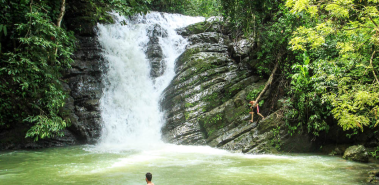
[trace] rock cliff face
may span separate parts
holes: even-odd
[[[180,144],[208,145],[215,147],[247,153],[258,153],[273,152],[279,147],[290,150],[303,151],[309,151],[311,145],[305,140],[301,147],[290,148],[290,144],[296,141],[296,137],[289,138],[287,132],[279,127],[284,123],[275,113],[259,123],[249,123],[250,117],[248,105],[250,95],[259,93],[259,89],[265,84],[266,80],[254,75],[251,70],[241,62],[235,62],[246,59],[254,44],[245,40],[241,41],[236,45],[231,43],[225,30],[221,29],[216,20],[192,25],[184,29],[178,30],[180,34],[188,38],[190,43],[185,51],[176,62],[176,76],[164,93],[162,103],[167,122],[162,131],[164,140],[171,143]],[[270,92],[266,92],[262,99],[267,99]],[[233,56],[240,60],[233,60]],[[276,147],[276,142],[281,144]]]
[[[101,125],[99,105],[99,99],[101,98],[103,85],[101,79],[102,69],[105,63],[101,56],[101,49],[97,41],[95,36],[81,37],[83,36],[77,36],[79,43],[79,49],[74,53],[73,58],[75,61],[72,65],[72,67],[63,78],[68,82],[66,88],[70,95],[67,99],[67,102],[65,106],[65,110],[67,114],[66,118],[70,119],[72,125],[67,129],[75,135],[78,142],[92,143],[99,137]]]
[[[101,125],[100,119],[99,100],[102,94],[102,89],[101,70],[104,66],[104,62],[101,57],[101,49],[96,39],[96,35],[92,25],[92,30],[88,28],[91,32],[76,36],[78,40],[77,46],[77,50],[72,57],[76,61],[72,64],[72,68],[65,72],[62,79],[64,82],[63,87],[68,93],[65,106],[61,110],[63,118],[71,120],[71,126],[63,130],[64,134],[64,137],[57,137],[49,139],[44,139],[34,143],[32,138],[25,138],[25,134],[28,129],[28,125],[19,125],[14,130],[0,131],[0,149],[43,148],[47,147],[62,146],[86,143],[94,143],[99,136]]]

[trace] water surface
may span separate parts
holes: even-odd
[[[153,182],[157,185],[162,184],[169,185],[173,184],[198,185],[216,184],[220,185],[241,184],[346,184],[365,184],[367,173],[374,168],[375,164],[365,164],[347,161],[338,157],[300,154],[286,155],[246,155],[233,153],[208,147],[190,146],[160,145],[155,148],[138,151],[103,152],[95,146],[81,146],[24,151],[4,152],[0,153],[0,184],[125,184],[130,185],[145,184],[145,173],[150,171],[153,175]]]

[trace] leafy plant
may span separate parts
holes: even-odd
[[[281,127],[280,126],[276,126],[278,127],[272,129],[271,132],[273,133],[273,137],[270,142],[270,144],[276,148],[278,150],[280,150],[282,145],[281,137],[280,136],[280,131]]]
[[[159,11],[169,12],[176,13],[180,13],[186,15],[197,16],[201,16],[208,17],[213,16],[220,15],[221,9],[221,4],[220,0],[153,0],[150,6],[151,9]]]
[[[318,91],[322,102],[329,102],[332,106],[331,112],[334,118],[338,120],[338,124],[345,130],[351,130],[355,134],[357,129],[363,131],[364,127],[373,128],[379,123],[376,114],[379,104],[378,98],[379,94],[378,88],[379,82],[376,75],[379,61],[377,60],[376,51],[379,45],[378,39],[379,33],[375,31],[379,28],[377,23],[379,14],[377,1],[351,1],[347,0],[335,1],[300,1],[286,0],[286,6],[290,8],[292,13],[306,14],[312,17],[312,24],[299,27],[294,33],[294,37],[291,39],[290,44],[292,50],[305,51],[313,52],[313,74],[314,84],[313,89]],[[326,52],[333,53],[333,55],[325,55]]]
[[[375,151],[371,152],[370,151],[371,156],[377,159],[379,158],[378,151],[379,153],[379,146],[378,146]]]

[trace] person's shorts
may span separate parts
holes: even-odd
[[[257,109],[255,108],[254,107],[252,111],[250,108],[250,112],[254,112],[252,113],[257,114]]]

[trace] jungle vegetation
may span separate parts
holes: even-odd
[[[70,124],[70,121],[62,119],[63,112],[59,111],[63,106],[65,102],[66,93],[62,87],[62,72],[71,67],[72,60],[71,56],[75,49],[75,42],[74,31],[79,29],[68,30],[65,20],[65,12],[74,10],[77,3],[82,3],[79,1],[67,0],[0,0],[0,117],[0,128],[5,129],[15,127],[22,125],[27,125],[26,137],[30,137],[36,140],[46,138],[63,135],[62,130]],[[80,10],[83,11],[88,11],[93,22],[104,21],[112,21],[107,18],[107,11],[113,10],[125,15],[131,15],[137,13],[145,13],[148,11],[147,4],[151,2],[147,0],[132,0],[128,1],[116,0],[90,0],[84,1],[88,10]]]
[[[285,116],[290,133],[304,128],[317,137],[320,132],[327,131],[333,124],[337,124],[350,136],[368,129],[375,130],[379,122],[379,81],[377,76],[379,68],[378,52],[379,42],[379,0],[259,0],[255,1],[247,0],[85,0],[86,5],[91,13],[90,18],[95,22],[113,22],[107,15],[107,11],[113,10],[121,14],[130,15],[137,13],[145,13],[150,10],[164,11],[196,16],[208,16],[218,15],[224,17],[224,24],[231,28],[231,36],[236,39],[241,38],[248,38],[254,41],[255,49],[250,58],[260,62],[253,65],[259,75],[268,76],[278,63],[278,70],[275,74],[275,81],[279,81],[289,99]],[[63,112],[59,111],[64,104],[66,95],[62,87],[62,72],[68,69],[73,61],[70,57],[75,49],[75,34],[79,29],[67,27],[65,12],[74,11],[77,0],[0,0],[0,128],[4,129],[22,124],[28,125],[27,137],[38,139],[62,135],[61,130],[70,124],[69,120],[62,119]]]
[[[378,18],[379,14],[378,9],[379,1],[373,0],[331,0],[321,1],[299,0],[273,1],[221,0],[223,7],[223,15],[229,19],[234,29],[235,37],[242,35],[246,37],[254,37],[259,48],[256,53],[256,57],[259,61],[257,68],[259,72],[269,74],[277,59],[280,64],[280,78],[285,78],[289,85],[284,85],[290,99],[286,115],[287,125],[290,131],[295,131],[301,128],[305,128],[316,137],[322,131],[327,131],[334,124],[338,124],[345,132],[349,136],[362,132],[366,129],[375,129],[379,122],[378,118],[379,98],[379,83],[377,75],[379,67],[379,61],[377,57],[378,48]]]

